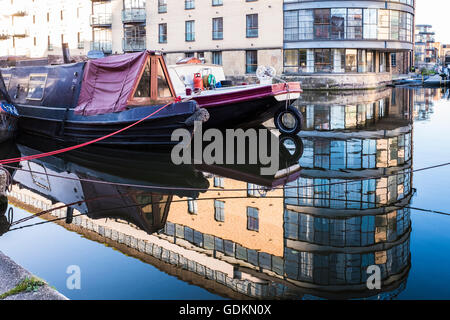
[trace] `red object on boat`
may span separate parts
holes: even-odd
[[[194,76],[194,90],[204,90],[203,81],[203,79],[200,73],[195,73]]]

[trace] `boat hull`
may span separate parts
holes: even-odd
[[[38,135],[70,143],[84,143],[108,135],[126,127],[142,119],[164,106],[157,106],[141,107],[121,112],[95,116],[85,116],[75,115],[72,108],[67,111],[60,108],[50,108],[22,105],[17,106],[21,115],[19,123],[20,130],[28,134]],[[118,134],[96,143],[102,145],[143,146],[147,145],[154,146],[166,146],[178,143],[170,141],[173,131],[177,129],[185,129],[192,133],[193,127],[184,122],[196,112],[197,104],[192,102],[178,103],[167,107],[148,119]]]
[[[207,128],[232,128],[239,127],[246,128],[258,126],[268,120],[272,119],[277,110],[287,105],[285,101],[280,102],[275,99],[275,97],[267,97],[265,98],[250,101],[246,101],[230,104],[206,108],[210,115],[210,119],[203,126]]]
[[[2,112],[0,114],[0,143],[14,138],[16,134],[17,130],[18,122],[18,117],[8,113]]]
[[[193,97],[200,107],[204,108],[210,113],[210,120],[204,125],[207,127],[224,128],[243,127],[252,127],[257,126],[274,117],[275,113],[281,108],[285,107],[296,100],[302,91],[299,83],[280,84],[266,85],[246,88],[246,87],[226,90],[222,93],[219,89],[215,92]]]

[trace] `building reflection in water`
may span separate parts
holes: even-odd
[[[236,170],[230,175],[230,168],[211,168],[200,177],[188,169],[199,185],[210,185],[208,191],[191,195],[174,192],[168,198],[160,189],[158,198],[170,199],[170,204],[163,207],[167,212],[164,229],[157,233],[147,232],[135,224],[123,224],[124,217],[110,215],[115,219],[98,220],[92,215],[75,217],[72,225],[65,225],[93,240],[102,241],[184,280],[226,297],[238,299],[251,298],[258,299],[277,298],[281,299],[336,298],[391,298],[397,296],[405,287],[410,265],[409,239],[411,227],[409,203],[414,192],[412,185],[412,127],[414,90],[387,89],[379,91],[318,94],[305,95],[296,103],[305,117],[306,129],[301,134],[304,150],[300,163],[301,169],[285,176],[262,178],[254,175],[254,171]],[[378,291],[367,290],[367,266],[378,264],[382,272],[382,289]],[[17,180],[21,185],[15,186],[10,196],[17,201],[26,201],[22,194],[34,191],[33,197],[42,200],[42,192]],[[53,196],[53,203],[63,200],[63,196]],[[96,173],[95,178],[106,177]],[[58,217],[66,213],[55,212]],[[64,198],[64,204],[72,200]]]
[[[431,88],[419,88],[414,90],[414,107],[413,111],[414,115],[414,121],[420,121],[429,120],[430,116],[434,113],[434,104],[443,97],[443,93],[448,97],[448,92],[444,92]]]

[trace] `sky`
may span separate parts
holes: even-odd
[[[416,24],[428,24],[432,25],[434,30],[436,34],[436,41],[448,44],[450,44],[450,0],[416,0]]]

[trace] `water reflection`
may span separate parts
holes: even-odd
[[[412,120],[418,115],[412,104],[419,92],[403,89],[305,95],[296,103],[306,119],[306,130],[301,133],[302,157],[294,162],[284,150],[283,167],[273,176],[260,176],[260,166],[172,166],[169,154],[142,152],[131,153],[92,148],[56,157],[21,163],[21,169],[14,173],[15,184],[9,199],[16,204],[25,204],[34,213],[59,204],[78,203],[70,207],[74,210],[70,225],[62,221],[58,223],[93,240],[107,243],[128,255],[137,257],[161,270],[222,296],[237,299],[252,298],[256,299],[371,298],[395,298],[405,287],[410,265],[410,239],[411,225],[409,203],[414,193],[412,182]],[[382,272],[382,290],[371,291],[366,288],[367,266],[378,264]],[[27,155],[55,148],[27,136],[18,146],[21,153]],[[72,214],[71,210],[57,210],[44,219],[65,218]],[[115,183],[114,185],[93,183],[92,179]]]

